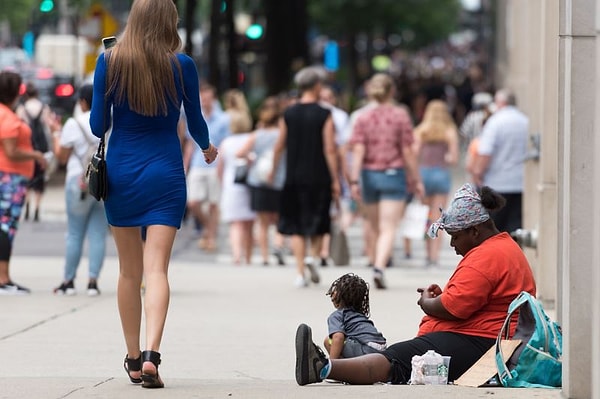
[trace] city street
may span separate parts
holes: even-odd
[[[53,185],[45,196],[41,223],[23,222],[17,238],[11,269],[14,280],[33,289],[31,295],[22,297],[0,296],[3,312],[0,328],[0,398],[127,398],[141,394],[158,398],[304,398],[327,397],[361,398],[365,396],[419,398],[426,396],[467,398],[559,398],[561,391],[555,390],[469,388],[453,386],[350,386],[326,383],[299,388],[294,379],[294,336],[297,325],[304,322],[312,326],[315,342],[321,343],[326,333],[326,318],[333,308],[325,293],[330,283],[341,274],[352,271],[370,281],[371,273],[361,255],[360,226],[354,227],[349,234],[353,257],[351,266],[321,268],[321,283],[301,290],[293,287],[294,272],[289,258],[288,266],[262,266],[258,260],[251,266],[232,265],[224,240],[220,243],[221,255],[205,255],[199,250],[191,226],[183,227],[177,239],[170,271],[172,298],[162,347],[163,361],[160,371],[167,389],[150,391],[130,384],[122,368],[125,352],[116,305],[117,260],[112,239],[99,285],[103,295],[92,298],[85,296],[87,262],[83,260],[76,283],[79,293],[72,297],[57,297],[52,294],[52,288],[61,282],[63,264],[65,220],[61,185]],[[402,246],[399,238],[395,256],[395,266],[387,271],[389,290],[371,290],[372,319],[390,342],[411,338],[416,332],[422,314],[416,303],[416,288],[434,282],[443,285],[459,258],[445,242],[441,268],[424,269],[424,248],[422,242],[413,242],[413,260],[402,260]]]

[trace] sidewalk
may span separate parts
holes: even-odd
[[[559,398],[559,391],[535,390],[481,389],[450,386],[349,386],[323,383],[304,387],[297,386],[294,379],[294,336],[297,325],[304,322],[312,326],[315,341],[321,342],[326,334],[326,317],[332,309],[329,299],[325,294],[328,283],[344,272],[352,271],[370,278],[370,272],[362,267],[330,267],[321,269],[322,284],[298,290],[291,286],[293,272],[291,267],[235,266],[228,264],[201,264],[178,262],[172,264],[171,275],[172,299],[162,347],[163,361],[160,371],[167,388],[163,390],[149,391],[130,385],[122,368],[122,360],[125,353],[116,306],[117,261],[109,257],[101,279],[102,296],[90,299],[81,292],[73,297],[53,297],[50,284],[61,271],[62,259],[18,256],[15,260],[20,281],[26,281],[33,290],[32,295],[24,297],[0,297],[5,312],[0,325],[0,398],[130,398],[133,394],[157,398],[316,398],[362,398],[367,396],[417,398],[431,395],[462,399],[483,397],[506,398]],[[431,281],[445,282],[451,270],[424,271],[395,268],[388,271],[389,289],[371,291],[372,318],[391,342],[409,338],[415,333],[421,313],[416,304],[416,287]],[[85,286],[85,275],[75,283],[80,289]]]
[[[296,384],[294,377],[294,335],[299,322],[312,326],[315,343],[321,343],[326,334],[326,319],[333,307],[325,294],[330,282],[344,273],[352,271],[371,281],[371,272],[360,257],[355,257],[351,266],[320,268],[321,284],[302,289],[293,288],[293,266],[234,266],[227,253],[211,258],[202,257],[192,245],[173,258],[170,270],[171,304],[161,349],[163,360],[160,371],[167,388],[160,390],[146,390],[130,384],[122,367],[125,351],[116,304],[117,261],[113,254],[107,258],[100,281],[101,296],[93,298],[85,296],[85,261],[76,282],[79,294],[72,297],[56,297],[50,291],[62,273],[63,259],[58,256],[31,256],[22,248],[15,254],[12,264],[15,279],[30,287],[33,294],[23,297],[0,297],[3,313],[0,326],[0,398],[129,398],[136,396],[159,398],[244,398],[269,399],[362,398],[374,395],[383,398],[406,398],[439,397],[469,399],[474,398],[561,398],[559,390],[469,388],[453,386],[393,386],[389,385],[357,386],[324,383],[301,387]],[[424,250],[422,242],[413,242],[414,259],[409,262],[399,260],[386,274],[389,290],[371,290],[371,308],[373,321],[391,343],[410,338],[416,333],[422,313],[416,304],[416,288],[434,282],[444,285],[459,258],[445,244],[441,268],[423,269]],[[64,221],[62,189],[54,187],[49,190],[44,201],[43,220]],[[353,252],[357,251],[357,235],[351,238]],[[182,229],[182,240],[188,239],[189,231]]]

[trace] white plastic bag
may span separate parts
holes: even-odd
[[[410,385],[445,385],[448,381],[448,373],[450,360],[450,356],[443,356],[432,350],[428,350],[423,356],[414,355],[411,361],[412,368]]]
[[[272,150],[268,150],[260,156],[256,162],[255,166],[256,174],[260,182],[264,184],[268,183],[268,178],[273,168],[273,160],[274,154]]]
[[[414,240],[424,240],[429,212],[429,207],[415,200],[414,200],[408,204],[405,210],[404,216],[400,224],[399,231],[400,229],[400,236],[406,238]]]

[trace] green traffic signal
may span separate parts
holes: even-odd
[[[248,38],[252,40],[257,40],[261,38],[264,32],[264,29],[262,25],[258,24],[254,24],[250,25],[247,29],[245,33]]]
[[[39,8],[41,12],[46,13],[51,12],[54,8],[54,1],[52,0],[42,0],[40,4]]]

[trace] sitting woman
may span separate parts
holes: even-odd
[[[505,204],[504,198],[488,187],[483,187],[480,194],[471,184],[465,184],[457,192],[450,206],[430,228],[428,233],[431,238],[436,237],[439,229],[445,230],[451,237],[450,245],[463,257],[443,291],[436,283],[416,290],[420,295],[417,303],[425,313],[416,338],[391,345],[381,353],[369,354],[349,359],[327,359],[319,347],[313,343],[310,327],[304,324],[299,325],[296,336],[296,379],[299,386],[319,382],[327,378],[354,384],[370,384],[378,382],[408,383],[411,373],[411,360],[414,355],[422,355],[430,349],[452,358],[449,370],[449,382],[457,379],[477,361],[494,343],[504,321],[509,304],[523,290],[535,296],[536,290],[534,278],[528,262],[521,249],[509,234],[499,232],[490,216],[490,212],[501,208]],[[511,337],[516,326],[514,322],[511,328]]]

